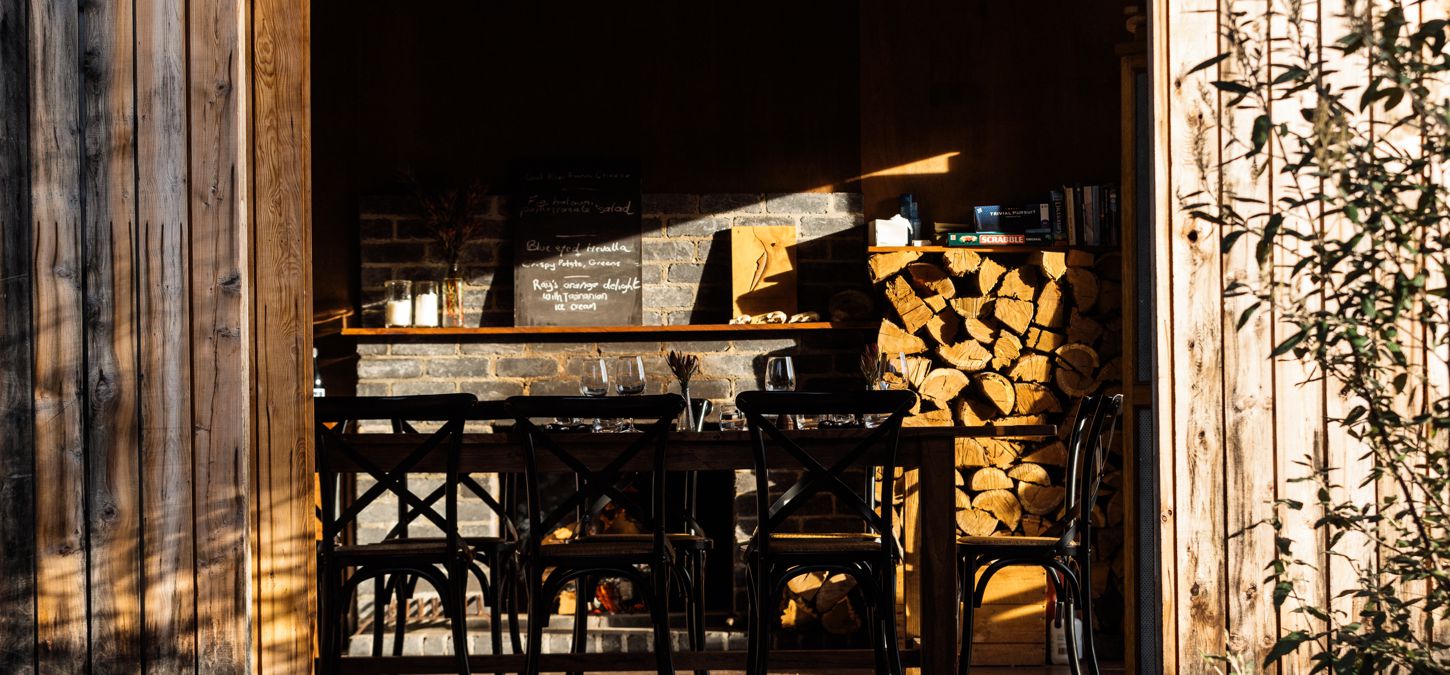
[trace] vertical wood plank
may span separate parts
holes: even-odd
[[[1284,510],[1282,535],[1290,541],[1294,555],[1312,564],[1295,571],[1295,586],[1300,600],[1286,602],[1277,613],[1280,632],[1319,629],[1311,616],[1294,611],[1300,601],[1312,607],[1325,607],[1323,574],[1325,563],[1323,530],[1314,527],[1318,516],[1314,483],[1297,480],[1311,476],[1313,467],[1324,465],[1324,386],[1307,364],[1289,355],[1274,361],[1276,492],[1280,499],[1293,499],[1305,505],[1304,510]],[[1271,34],[1306,43],[1318,53],[1321,2],[1309,0],[1299,5],[1300,15],[1291,15],[1295,5],[1281,0],[1273,0],[1274,16]],[[1280,174],[1272,188],[1277,205],[1284,199],[1306,199],[1320,190],[1318,179]],[[1290,283],[1289,272],[1300,258],[1311,253],[1309,241],[1292,240],[1275,249],[1273,261],[1280,283]],[[1297,132],[1307,131],[1308,124],[1296,110],[1312,103],[1313,92],[1304,92],[1293,101],[1281,103],[1275,108],[1275,121],[1288,125]],[[1302,232],[1313,232],[1317,227],[1317,207],[1308,206],[1297,209],[1280,209],[1287,228]],[[1311,647],[1307,645],[1285,658],[1281,671],[1288,673],[1309,672]],[[1311,283],[1301,275],[1295,279],[1291,298],[1309,298],[1308,310],[1317,307],[1318,298]],[[1275,316],[1272,343],[1277,344],[1298,330]],[[1296,156],[1278,154],[1297,149],[1270,147],[1281,164],[1298,160]]]
[[[1174,309],[1172,279],[1173,269],[1169,263],[1171,250],[1169,217],[1175,208],[1172,189],[1173,165],[1171,149],[1174,142],[1173,108],[1169,94],[1173,91],[1178,77],[1170,59],[1177,15],[1170,11],[1168,0],[1156,0],[1148,16],[1152,22],[1149,40],[1153,95],[1153,211],[1156,215],[1153,257],[1159,262],[1154,287],[1154,366],[1156,371],[1153,408],[1155,418],[1158,495],[1159,545],[1159,576],[1161,665],[1164,672],[1177,672],[1179,647],[1178,572],[1177,550],[1176,471],[1176,418],[1174,381],[1172,377]]]
[[[1375,484],[1364,482],[1369,475],[1373,459],[1365,455],[1368,448],[1351,437],[1342,425],[1329,420],[1344,417],[1354,405],[1345,398],[1343,383],[1330,378],[1325,384],[1325,413],[1326,462],[1332,481],[1341,487],[1332,496],[1333,502],[1374,500]],[[1369,81],[1369,66],[1361,51],[1346,56],[1333,45],[1349,32],[1351,18],[1345,15],[1348,3],[1330,2],[1321,6],[1321,48],[1323,57],[1333,65],[1326,83],[1351,101],[1356,101]],[[1361,601],[1348,596],[1337,598],[1338,592],[1358,586],[1356,567],[1374,564],[1374,550],[1365,536],[1350,533],[1341,538],[1335,548],[1335,555],[1328,558],[1325,595],[1332,609],[1347,614],[1346,621],[1356,621]],[[1323,215],[1320,225],[1330,238],[1344,239],[1349,228],[1355,227],[1345,216]],[[1362,3],[1357,9],[1367,12],[1372,10],[1373,3]],[[1322,189],[1330,193],[1336,188],[1327,180]]]
[[[187,151],[184,1],[180,0],[136,0],[136,90],[138,193],[141,289],[139,307],[142,328],[142,386],[140,396],[144,426],[142,442],[145,557],[145,642],[148,673],[190,673],[196,669],[194,553],[190,387],[190,324],[188,296]]]
[[[29,131],[28,30],[27,3],[23,0],[0,0],[0,101],[8,102],[0,110],[0,515],[0,622],[0,672],[24,675],[35,671],[35,504],[32,390],[34,385],[32,364],[31,299],[32,295]]]
[[[1258,665],[1277,639],[1277,618],[1272,599],[1263,582],[1265,565],[1274,557],[1274,533],[1268,528],[1255,526],[1273,517],[1275,488],[1275,447],[1264,440],[1274,438],[1274,393],[1271,320],[1269,311],[1257,312],[1239,329],[1239,316],[1255,301],[1251,295],[1222,298],[1224,405],[1225,538],[1227,634],[1226,653]],[[1251,214],[1261,207],[1239,204],[1238,199],[1256,200],[1257,204],[1271,204],[1270,181],[1274,175],[1271,152],[1248,155],[1252,147],[1248,132],[1260,110],[1241,107],[1221,110],[1221,122],[1233,131],[1222,135],[1221,157],[1238,159],[1223,166],[1221,177],[1224,204]],[[1236,22],[1265,47],[1262,61],[1243,65],[1236,58],[1222,62],[1223,79],[1232,80],[1244,76],[1237,68],[1250,68],[1258,78],[1269,71],[1267,47],[1270,43],[1269,0],[1240,0],[1233,5],[1234,13],[1220,12],[1221,36]],[[1258,239],[1248,234],[1222,260],[1223,285],[1239,282],[1258,284],[1261,271],[1254,255]],[[1220,38],[1219,52],[1234,48],[1226,36]]]
[[[264,674],[310,672],[312,664],[315,565],[312,436],[310,383],[311,316],[310,231],[310,77],[308,63],[311,7],[304,0],[256,0],[253,5],[253,203],[252,276],[255,286],[252,323],[255,441],[257,576],[255,593],[259,638],[258,670]]]
[[[236,675],[250,671],[250,581],[248,555],[248,363],[246,347],[246,223],[245,180],[247,165],[246,119],[245,1],[192,3],[189,13],[189,129],[191,149],[189,190],[191,263],[191,316],[194,497],[197,538],[196,579],[198,673]]]
[[[89,621],[90,667],[92,673],[140,673],[142,661],[140,575],[141,539],[137,444],[138,440],[135,234],[134,67],[131,2],[123,0],[111,3],[88,3],[81,8],[82,49],[87,61],[82,73],[84,145],[82,242],[85,315],[87,517],[89,530]]]
[[[85,671],[87,661],[86,534],[85,492],[83,312],[81,230],[81,107],[79,9],[75,0],[30,3],[30,166],[35,276],[33,302],[34,358],[35,480],[45,488],[36,492],[36,608],[37,672],[69,675]]]
[[[1175,456],[1174,479],[1178,586],[1178,673],[1208,672],[1210,667],[1203,655],[1223,653],[1226,638],[1225,499],[1222,348],[1222,281],[1217,227],[1192,217],[1183,204],[1210,200],[1215,193],[1221,145],[1215,120],[1221,119],[1213,69],[1188,74],[1193,67],[1218,53],[1219,8],[1215,0],[1189,0],[1175,4],[1168,68],[1174,78],[1170,92],[1171,136],[1167,150],[1172,155],[1168,233],[1173,325],[1170,347],[1174,398],[1171,408],[1175,422],[1171,447]]]

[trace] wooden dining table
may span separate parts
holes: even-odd
[[[1053,425],[1015,425],[1003,426],[905,427],[902,431],[894,463],[907,470],[903,520],[905,633],[904,663],[930,675],[955,673],[959,631],[959,582],[956,560],[956,447],[958,438],[1032,439],[1056,435]],[[748,431],[710,431],[670,435],[666,464],[669,471],[751,470],[756,465]],[[508,473],[524,471],[524,457],[519,439],[511,433],[468,433],[463,438],[460,469],[469,473]],[[821,671],[872,667],[872,653],[868,649],[771,650],[771,669]],[[651,654],[544,654],[543,671],[652,671],[655,663]],[[858,429],[786,431],[821,463],[828,466],[851,450],[865,432]],[[348,657],[348,673],[446,672],[453,662],[448,656]],[[380,465],[389,466],[417,447],[417,435],[382,433],[349,434],[348,441]],[[634,434],[598,433],[569,436],[569,450],[589,466],[600,466],[613,459]],[[677,652],[673,660],[676,670],[715,669],[744,670],[744,650]],[[523,665],[523,655],[474,655],[469,659],[474,672],[519,671]],[[782,449],[770,448],[766,461],[783,468],[799,467]],[[543,452],[539,457],[540,471],[568,471],[557,459]],[[412,472],[441,472],[440,457],[421,461]],[[626,470],[650,470],[647,453],[640,453]],[[341,455],[329,456],[335,470],[358,471]],[[863,461],[879,466],[886,458],[884,453],[868,454]]]

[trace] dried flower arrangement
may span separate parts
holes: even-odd
[[[469,242],[482,226],[483,221],[480,213],[485,207],[488,193],[485,185],[475,180],[464,185],[440,186],[425,185],[409,172],[407,178],[411,191],[419,206],[424,225],[442,246],[443,261],[451,272],[457,269],[464,246]]]

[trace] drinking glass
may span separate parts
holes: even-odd
[[[772,356],[767,359],[765,377],[765,390],[770,391],[794,391],[796,384],[792,358],[788,356]],[[802,428],[803,419],[799,416],[789,416],[794,429]]]
[[[746,426],[746,421],[744,416],[734,404],[723,404],[720,409],[719,422],[721,431],[728,431],[743,430]]]
[[[581,378],[580,389],[581,395],[591,397],[602,397],[607,396],[609,389],[609,373],[605,358],[596,358],[587,363],[585,371]],[[597,418],[592,423],[593,431],[601,431],[603,427],[603,421]]]
[[[791,391],[795,389],[796,383],[792,359],[788,356],[772,356],[767,359],[765,377],[765,390],[770,391]]]
[[[622,396],[632,396],[642,394],[646,386],[646,378],[642,356],[620,358],[615,368],[614,387],[616,393]],[[616,431],[631,431],[635,430],[632,420],[621,420],[615,427]]]

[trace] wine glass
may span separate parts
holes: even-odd
[[[766,365],[765,380],[765,389],[772,392],[787,391],[794,391],[796,384],[793,362],[790,356],[773,356],[768,358]],[[791,416],[790,419],[794,428],[799,429],[803,426],[800,416]]]
[[[632,396],[642,394],[646,386],[646,378],[642,356],[620,358],[615,369],[614,387],[617,394],[623,396]],[[632,420],[622,420],[616,427],[617,432],[631,431],[635,430]]]
[[[605,359],[597,358],[587,363],[585,371],[581,378],[580,387],[581,395],[591,397],[602,397],[607,396],[609,389],[609,373]],[[592,423],[594,431],[600,431],[603,427],[603,421],[597,418]]]

